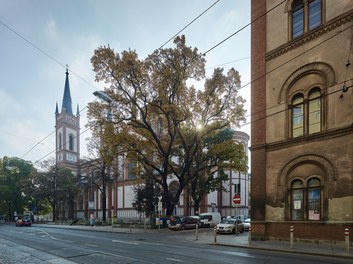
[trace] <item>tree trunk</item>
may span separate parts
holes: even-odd
[[[55,201],[52,205],[53,219],[54,223],[57,219],[56,212],[56,204]]]

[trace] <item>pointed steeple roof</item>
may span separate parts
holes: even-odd
[[[59,114],[58,105],[57,101],[56,104],[55,114]]]
[[[72,108],[72,103],[70,91],[69,80],[68,78],[69,74],[68,69],[66,69],[66,75],[64,91],[62,106],[62,111],[60,112],[66,111],[66,113],[73,115]]]

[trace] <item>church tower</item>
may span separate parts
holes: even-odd
[[[77,174],[79,164],[80,152],[80,122],[79,107],[77,106],[76,117],[73,113],[72,108],[72,103],[69,82],[69,73],[67,68],[66,70],[66,75],[64,92],[61,111],[59,114],[58,103],[56,103],[56,111],[55,109],[56,122],[55,126],[56,132],[56,164],[61,167],[65,167],[71,169],[74,174]]]

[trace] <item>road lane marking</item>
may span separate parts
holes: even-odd
[[[166,258],[166,260],[174,261],[178,262],[182,262],[182,260],[171,258]]]
[[[88,244],[84,244],[84,245],[92,247],[98,247],[98,245]]]
[[[120,240],[112,240],[112,242],[122,243],[126,244],[139,245],[141,244],[138,242],[132,242]]]

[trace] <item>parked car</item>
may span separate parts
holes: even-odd
[[[252,219],[248,218],[246,219],[245,219],[243,223],[244,223],[244,229],[245,231],[249,231],[249,230],[251,226],[251,220]]]
[[[229,217],[228,215],[226,219],[238,219],[242,221],[242,222],[246,221],[244,220],[248,218],[248,217],[244,215],[230,215]]]
[[[230,219],[223,220],[222,222],[216,225],[215,229],[217,233],[234,233],[232,234],[238,233],[242,233],[244,229],[244,225],[242,221],[238,219],[234,219],[230,218]]]
[[[199,225],[200,220],[197,218],[192,217],[188,216],[174,216],[170,218],[170,222],[168,226],[169,229],[174,230],[179,230],[192,229],[196,228],[197,225]]]
[[[212,226],[213,227],[217,225],[217,224],[221,222],[221,216],[219,212],[209,212],[205,213],[201,213],[200,215],[201,227],[208,227]]]
[[[31,227],[32,223],[31,219],[29,218],[31,217],[25,217],[21,218],[18,218],[16,222],[16,227],[20,226],[19,227],[25,226],[26,227]]]
[[[202,223],[200,218],[201,217],[197,215],[193,215],[189,217],[199,220],[198,221],[198,226],[199,228],[202,227]]]

